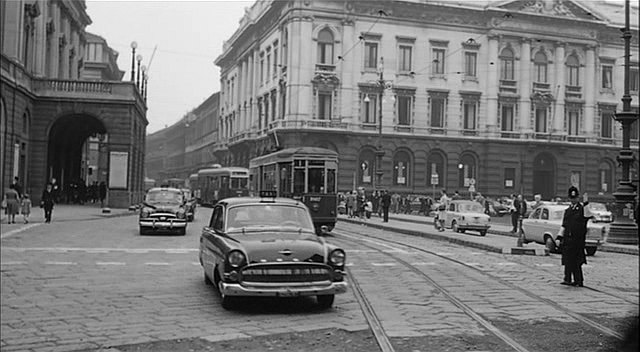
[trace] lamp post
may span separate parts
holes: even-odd
[[[135,61],[135,54],[137,46],[137,42],[133,41],[130,45],[132,49],[131,74],[131,79],[132,83],[134,81]]]
[[[136,81],[136,85],[138,88],[139,90],[140,86],[140,68],[141,62],[143,58],[142,55],[138,55],[136,56],[137,64]]]
[[[630,147],[630,135],[631,125],[638,120],[638,114],[631,111],[631,97],[629,91],[630,40],[632,36],[629,25],[630,7],[630,0],[625,0],[625,26],[623,30],[623,36],[625,43],[625,49],[624,58],[625,62],[624,77],[624,94],[622,98],[623,106],[623,111],[615,114],[616,121],[621,122],[623,133],[622,147],[617,158],[622,167],[622,174],[614,196],[616,200],[615,219],[610,228],[608,242],[622,244],[629,244],[638,245],[638,227],[632,217],[634,210],[635,186],[632,184],[630,176],[630,166],[635,160],[634,154]],[[635,214],[636,218],[640,214]]]
[[[143,64],[140,68],[142,72],[142,77],[140,85],[141,87],[141,96],[144,97],[145,85],[146,70],[146,66],[144,65]]]
[[[379,90],[379,97],[378,99],[379,103],[378,126],[378,133],[377,144],[375,153],[376,159],[376,181],[374,185],[374,189],[377,190],[381,188],[382,184],[382,178],[383,174],[382,165],[382,158],[385,153],[383,149],[382,142],[382,101],[384,94],[385,89],[390,88],[393,82],[389,81],[385,81],[383,73],[384,71],[384,60],[381,56],[377,71],[379,78],[375,82]],[[364,99],[368,99],[368,95],[367,97]]]

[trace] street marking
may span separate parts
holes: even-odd
[[[28,225],[9,231],[0,235],[0,239],[4,239],[22,232],[37,226],[42,225],[42,223],[35,223]],[[6,228],[7,224],[2,226]]]
[[[545,267],[553,267],[556,265],[554,264],[547,263],[544,263],[540,264],[535,264],[536,266]]]
[[[191,250],[188,249],[166,249],[165,252],[168,253],[180,254],[187,253]]]
[[[496,263],[496,265],[507,266],[513,266],[518,265],[517,263],[509,262],[498,262],[500,263]]]
[[[108,248],[110,247],[102,248],[91,248],[69,247],[14,247],[2,246],[2,250],[10,250],[15,252],[34,251],[64,252],[75,251],[81,251],[93,253],[121,252],[138,253],[160,252],[180,254],[199,251],[199,248],[175,248],[171,249],[163,248]]]
[[[414,266],[427,265],[437,265],[437,263],[433,262],[417,262],[410,264]]]
[[[146,265],[155,266],[166,266],[170,265],[170,263],[164,262],[148,262],[144,264]]]
[[[48,265],[77,265],[77,263],[73,262],[64,262],[52,261],[48,261],[44,263]]]
[[[106,253],[110,252],[108,250],[96,249],[90,249],[85,251],[88,253]]]
[[[45,251],[55,253],[65,253],[69,251],[68,249],[60,248],[50,248],[45,250]]]
[[[96,262],[96,265],[126,265],[126,263],[122,262]]]
[[[150,251],[147,249],[124,249],[124,252],[129,253],[135,253],[137,254],[142,253],[147,253]]]
[[[22,265],[27,263],[23,261],[8,261],[6,262],[1,262],[0,264],[3,265]]]
[[[396,266],[396,263],[371,263],[372,266]]]

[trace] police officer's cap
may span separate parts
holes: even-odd
[[[577,188],[574,186],[570,186],[568,190],[568,197],[571,198],[575,198],[579,196],[579,192]]]

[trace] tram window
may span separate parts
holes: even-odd
[[[325,165],[325,161],[323,160],[309,160],[308,162],[308,166],[323,166]]]
[[[248,179],[244,178],[232,178],[231,181],[231,188],[234,189],[241,189],[246,188],[248,183]]]
[[[222,176],[221,179],[221,189],[225,190],[229,188],[229,177],[227,176]]]
[[[334,169],[327,169],[327,193],[332,194],[332,193],[336,193],[336,170]]]
[[[316,168],[309,168],[309,193],[325,193],[324,184],[324,169]]]
[[[281,194],[289,194],[291,191],[291,181],[292,176],[291,172],[292,164],[290,163],[280,163],[279,166],[280,173],[279,178],[279,187]]]
[[[305,167],[306,165],[306,164],[305,160],[294,160],[294,166],[297,167]]]
[[[294,188],[293,193],[296,194],[300,194],[305,193],[306,169],[302,168],[296,168],[294,171]]]
[[[276,165],[270,165],[263,167],[261,190],[272,190],[276,189],[276,181],[275,179]]]

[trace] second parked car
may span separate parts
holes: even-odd
[[[459,232],[463,233],[468,230],[478,231],[481,236],[485,236],[490,226],[490,216],[485,214],[483,206],[477,202],[468,200],[455,200],[450,202],[449,206],[444,215],[444,226],[452,228],[455,232]]]

